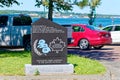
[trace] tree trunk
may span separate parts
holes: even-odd
[[[96,17],[95,8],[93,8],[92,7],[91,12],[89,15],[90,20],[89,18],[89,24],[92,25],[93,25],[94,22]]]
[[[53,10],[53,1],[51,0],[49,0],[49,6],[48,15],[48,19],[52,21],[53,19],[52,20]]]

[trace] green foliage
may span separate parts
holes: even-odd
[[[5,7],[3,6],[9,7],[13,4],[15,4],[19,5],[20,3],[15,0],[0,0],[0,7]]]
[[[72,5],[68,2],[63,1],[65,0],[50,0],[52,1],[48,0],[36,0],[36,4],[35,5],[36,7],[40,7],[42,5],[46,7],[47,8],[51,6],[48,4],[52,2],[54,10],[57,9],[55,10],[61,11],[68,10],[72,10]]]
[[[83,8],[89,6],[91,10],[90,14],[88,14],[88,16],[90,19],[89,20],[89,24],[92,25],[93,25],[94,22],[96,17],[96,7],[99,7],[97,6],[101,4],[101,0],[83,0],[78,2],[77,1],[77,5],[81,8]]]
[[[78,6],[82,9],[87,6],[89,5],[88,0],[83,0],[81,1],[76,3],[77,5]]]
[[[95,8],[99,5],[101,4],[101,0],[84,0],[80,1],[76,3],[78,7],[79,6],[81,8],[83,8],[89,6],[91,10],[92,9]]]
[[[40,75],[40,73],[38,69],[36,69],[35,74],[35,76]]]
[[[36,2],[35,6],[40,7],[42,5],[46,7],[47,9],[49,5],[49,0],[36,0]]]
[[[93,6],[94,8],[101,4],[101,0],[91,0],[89,3],[89,5],[92,9]]]
[[[0,51],[0,75],[10,75],[8,76],[13,75],[25,75],[24,68],[25,68],[25,64],[31,64],[31,54],[30,52],[22,51]],[[104,66],[97,61],[84,58],[74,55],[68,55],[68,62],[74,64],[74,68],[75,74],[100,74],[104,73],[106,69],[105,68]],[[41,73],[36,69],[36,70],[35,74],[38,75]]]
[[[54,11],[55,10],[59,11],[72,10],[72,4],[70,4],[70,1],[66,1],[66,2],[63,0],[36,0],[36,2],[35,6],[40,7],[42,5],[47,8],[48,8],[48,19],[52,21],[53,10]]]

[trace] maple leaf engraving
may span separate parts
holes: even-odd
[[[53,52],[54,51],[57,53],[59,53],[59,51],[63,51],[63,49],[64,49],[66,45],[65,46],[65,42],[61,41],[63,40],[58,37],[57,36],[55,40],[54,38],[52,42],[50,42],[50,45],[49,45]]]

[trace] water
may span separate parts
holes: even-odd
[[[53,22],[55,22],[61,25],[62,24],[90,24],[88,23],[89,19],[90,18],[53,18]],[[99,26],[97,25],[102,24],[103,27],[109,25],[116,24],[120,24],[120,18],[96,18],[94,24],[95,26]],[[33,18],[33,22],[37,20],[39,18]]]

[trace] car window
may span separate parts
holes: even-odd
[[[85,31],[84,28],[81,27],[80,31],[83,32]]]
[[[78,26],[73,26],[73,31],[76,32],[84,32],[84,29],[82,27]]]
[[[8,16],[0,16],[0,27],[4,27],[7,26],[8,18]]]
[[[13,18],[13,26],[26,26],[24,25],[28,26],[26,25],[31,25],[32,21],[30,17],[29,16],[25,16],[21,15],[23,16],[17,16]]]
[[[120,26],[116,26],[115,29],[115,31],[120,31]]]
[[[113,26],[110,26],[105,28],[102,30],[111,31],[112,31]]]
[[[86,27],[92,30],[100,30],[100,29],[92,25],[89,25]]]

